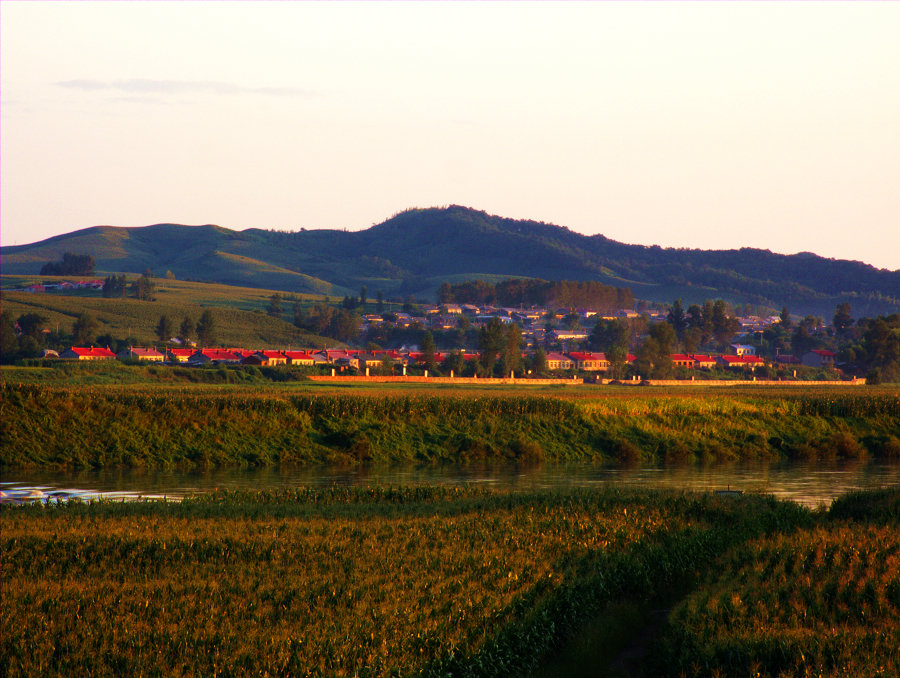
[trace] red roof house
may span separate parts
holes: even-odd
[[[117,355],[107,348],[95,347],[72,347],[60,353],[60,359],[89,360],[115,360]]]

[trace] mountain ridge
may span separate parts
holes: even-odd
[[[631,288],[637,298],[668,303],[679,297],[690,303],[720,297],[729,301],[827,316],[839,302],[849,301],[857,314],[900,312],[900,272],[877,268],[862,262],[826,258],[810,253],[785,255],[758,248],[707,250],[626,244],[598,235],[587,236],[561,226],[535,221],[510,219],[455,205],[442,208],[412,208],[361,231],[307,230],[292,232],[257,229],[238,231],[211,224],[196,226],[157,224],[141,227],[93,226],[31,244],[0,248],[3,272],[36,276],[44,263],[60,259],[65,251],[93,255],[99,271],[140,273],[149,268],[160,277],[170,270],[176,277],[300,292],[356,294],[364,284],[371,294],[380,289],[387,296],[414,295],[431,299],[445,277],[468,273],[474,276],[532,277],[553,280],[594,280]]]

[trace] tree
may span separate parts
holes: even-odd
[[[522,367],[522,337],[521,328],[515,323],[509,323],[505,328],[501,358],[501,376],[505,377],[517,371],[521,371]]]
[[[485,374],[492,374],[499,353],[503,350],[505,341],[503,323],[495,316],[480,330],[479,337],[479,362]]]
[[[459,350],[455,350],[449,354],[445,360],[444,365],[445,370],[450,371],[456,376],[461,376],[465,368],[465,358],[463,353]]]
[[[382,290],[378,290],[376,298],[377,299],[376,304],[376,311],[379,315],[384,312],[384,302]]]
[[[42,267],[40,273],[42,275],[62,275],[71,276],[94,275],[95,263],[93,257],[89,255],[79,255],[69,252],[65,252],[61,262],[49,262]]]
[[[733,315],[728,305],[723,300],[719,299],[713,303],[711,318],[713,335],[720,348],[725,347],[737,334],[740,330],[740,323]]]
[[[152,297],[155,289],[155,285],[147,271],[139,277],[133,286],[133,291],[135,298],[145,301],[152,301]]]
[[[534,352],[532,356],[531,365],[532,372],[537,376],[542,376],[546,374],[547,370],[547,366],[546,353],[542,347],[538,347]]]
[[[173,324],[166,314],[160,316],[156,329],[156,334],[161,342],[168,342],[173,333]]]
[[[424,367],[432,373],[436,371],[437,367],[437,363],[435,353],[435,343],[433,335],[430,331],[426,331],[422,341],[422,360]]]
[[[183,344],[188,344],[195,333],[195,325],[193,320],[189,317],[185,315],[180,326],[178,335]]]
[[[359,299],[360,303],[364,312],[367,301],[367,288],[364,284],[360,290],[360,294]]]
[[[791,341],[792,350],[797,357],[801,356],[816,346],[818,342],[814,335],[816,331],[821,325],[821,320],[813,316],[806,316],[798,325],[792,334]]]
[[[8,362],[14,359],[18,351],[18,343],[15,331],[15,324],[11,315],[7,310],[0,312],[0,359],[4,362]]]
[[[682,340],[685,331],[688,325],[688,320],[683,309],[681,299],[674,300],[674,302],[668,314],[667,319],[668,323],[672,326],[679,340]]]
[[[203,347],[211,347],[215,342],[216,336],[215,317],[210,309],[205,309],[202,314],[196,328],[199,343]]]
[[[677,340],[674,330],[668,323],[659,323],[651,327],[650,336],[639,349],[636,357],[635,366],[639,373],[651,378],[670,378],[673,370],[671,358],[671,353]]]
[[[782,310],[780,314],[780,324],[785,328],[789,328],[792,326],[792,322],[790,314],[786,305]]]
[[[282,297],[280,293],[276,292],[271,297],[267,308],[268,315],[280,318],[282,313]]]
[[[106,277],[103,284],[102,293],[105,298],[124,297],[127,289],[127,279],[124,273],[120,276],[112,275]]]
[[[453,291],[449,282],[445,281],[439,287],[437,295],[437,304],[442,305],[452,303],[454,299]]]
[[[75,345],[84,346],[93,343],[96,337],[99,328],[99,324],[95,316],[86,311],[79,314],[73,325],[73,341]]]
[[[338,309],[331,317],[331,321],[326,331],[328,335],[344,342],[348,342],[354,340],[359,334],[360,317],[346,309]]]
[[[846,302],[837,306],[832,323],[836,333],[841,336],[843,334],[854,325],[854,320],[851,315],[851,305]]]
[[[31,312],[19,316],[16,322],[19,326],[19,328],[23,335],[37,339],[41,339],[41,333],[47,320],[46,316]]]

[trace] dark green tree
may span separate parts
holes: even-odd
[[[273,317],[280,318],[282,313],[282,294],[276,292],[271,295],[266,311],[268,315]]]
[[[188,344],[191,340],[195,333],[195,323],[189,316],[185,316],[182,321],[180,326],[178,335],[183,344]]]
[[[133,293],[136,298],[143,301],[152,301],[155,289],[155,285],[151,277],[146,272],[141,275],[133,285]]]
[[[69,252],[65,252],[61,262],[49,262],[43,266],[39,274],[43,275],[80,276],[94,274],[95,263],[92,255],[79,255]]]
[[[833,319],[833,325],[835,332],[839,335],[845,334],[854,324],[854,320],[851,314],[851,305],[845,301],[837,306]]]
[[[505,344],[505,333],[503,324],[496,316],[491,318],[489,322],[481,328],[479,335],[479,362],[482,369],[483,373],[489,375],[493,373],[499,355],[503,349]]]
[[[635,361],[635,369],[643,376],[651,378],[662,379],[670,378],[673,373],[671,354],[677,340],[674,330],[669,323],[659,323],[652,326],[650,330],[650,335],[639,349]]]
[[[11,315],[7,310],[0,312],[0,361],[5,363],[10,362],[17,357],[18,351],[18,342],[15,330],[15,323]]]
[[[384,312],[384,302],[382,290],[378,290],[376,297],[376,311],[379,315]]]
[[[671,307],[667,317],[667,320],[674,330],[679,341],[683,339],[685,331],[688,326],[688,319],[683,308],[681,299],[676,299]]]
[[[94,343],[99,329],[99,323],[96,317],[88,311],[83,311],[76,319],[73,325],[72,335],[74,344],[78,346],[85,346]]]
[[[364,284],[360,290],[359,300],[364,312],[365,312],[365,308],[367,303],[367,288]]]
[[[422,362],[425,368],[431,373],[437,372],[437,362],[435,352],[436,348],[434,338],[430,331],[426,331],[423,337],[421,349],[422,353]]]
[[[216,324],[215,317],[210,309],[205,309],[202,314],[196,328],[199,344],[203,347],[210,347],[214,345],[216,341]]]
[[[522,335],[521,328],[515,323],[510,323],[506,325],[504,335],[502,338],[503,342],[500,364],[501,376],[508,377],[511,373],[520,372],[522,369]]]
[[[168,342],[172,336],[174,331],[173,324],[167,315],[164,314],[160,316],[156,329],[156,335],[161,342]]]

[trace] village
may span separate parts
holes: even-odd
[[[418,307],[407,312],[360,315],[359,336],[361,342],[387,328],[439,335],[454,332],[462,338],[468,330],[485,328],[491,323],[517,327],[522,348],[516,370],[501,376],[523,378],[545,376],[565,377],[599,375],[614,372],[616,377],[640,378],[636,366],[638,355],[628,352],[618,358],[618,363],[604,352],[588,350],[591,327],[602,321],[644,320],[645,327],[666,322],[665,310],[646,309],[641,313],[625,309],[606,316],[590,310],[532,308],[528,309],[500,308],[467,304],[444,304]],[[196,367],[209,366],[301,367],[318,374],[375,376],[406,376],[415,374],[456,377],[485,375],[478,365],[487,364],[480,351],[460,346],[451,350],[433,349],[415,344],[386,350],[369,341],[366,348],[293,347],[288,349],[271,347],[231,348],[199,347],[173,336],[164,346],[129,346],[115,352],[108,347],[74,346],[60,352],[46,351],[44,357],[78,361],[117,360]],[[731,343],[720,353],[669,353],[674,375],[702,375],[715,371],[754,373],[762,369],[788,369],[799,366],[828,370],[835,369],[836,352],[824,349],[812,349],[800,355],[783,354],[772,357],[759,356],[757,347],[749,343]],[[751,338],[779,321],[778,316],[764,317],[748,316],[734,319],[736,336]]]

